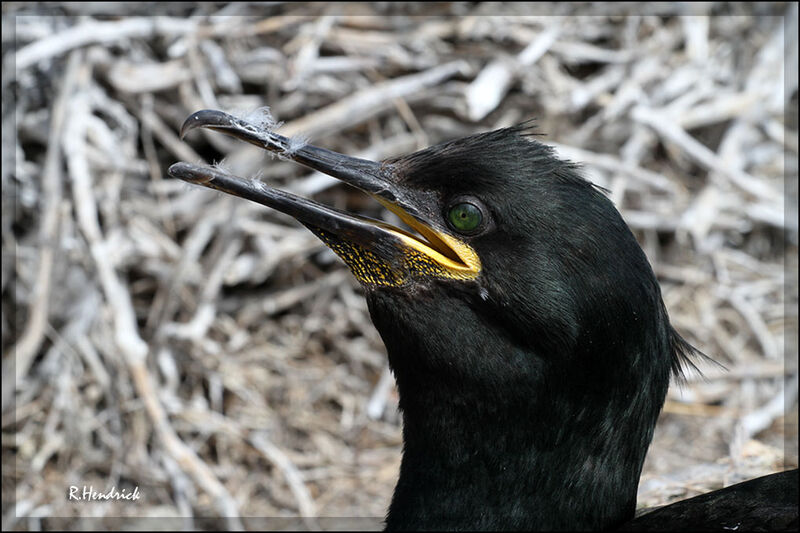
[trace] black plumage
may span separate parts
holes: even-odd
[[[293,215],[340,255],[363,284],[372,320],[383,338],[398,387],[403,418],[404,451],[399,478],[385,524],[389,530],[451,529],[611,529],[633,518],[639,475],[671,379],[701,356],[671,327],[656,277],[634,237],[604,192],[581,177],[577,165],[557,159],[549,147],[530,138],[529,123],[469,137],[377,164],[310,146],[288,151],[289,140],[219,112],[202,111],[187,119],[183,132],[201,126],[223,131],[328,173],[375,196],[422,235],[338,211],[212,170],[180,163],[171,167],[171,175],[252,199]]]
[[[623,525],[620,531],[674,531],[677,524],[693,531],[798,531],[798,470],[796,469],[761,477],[659,508]]]
[[[558,160],[547,146],[525,137],[526,129],[517,127],[461,139],[388,162],[408,188],[434,190],[441,199],[469,193],[491,207],[492,229],[470,239],[482,259],[485,274],[477,290],[455,290],[432,279],[425,291],[371,291],[367,295],[371,316],[387,347],[400,392],[400,406],[404,413],[404,454],[399,483],[389,512],[388,525],[397,529],[446,528],[594,528],[617,524],[633,516],[638,478],[656,420],[664,400],[671,370],[678,371],[691,349],[670,326],[656,280],[642,250],[610,201],[595,186],[580,177],[575,165]]]

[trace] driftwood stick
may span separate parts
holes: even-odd
[[[518,70],[531,66],[548,51],[558,37],[560,29],[558,24],[554,24],[535,39],[513,59],[501,58],[492,61],[485,67],[465,90],[465,96],[470,120],[479,121],[495,109],[506,94],[511,85]]]
[[[143,401],[155,429],[166,450],[179,465],[205,490],[210,494],[221,516],[225,517],[228,529],[242,530],[237,505],[228,492],[205,463],[178,436],[170,424],[155,390],[154,381],[147,368],[146,361],[148,346],[139,335],[135,314],[128,289],[120,282],[107,249],[108,245],[103,236],[98,220],[97,209],[92,189],[91,174],[86,157],[86,118],[90,113],[89,104],[84,93],[77,93],[70,102],[71,120],[64,133],[64,146],[80,228],[89,245],[107,304],[113,309],[114,325],[114,340],[124,360],[139,396]],[[83,77],[89,73],[84,64]]]
[[[52,272],[57,243],[57,236],[62,194],[61,145],[60,141],[63,131],[69,100],[75,87],[78,70],[83,54],[75,51],[70,56],[60,91],[53,107],[49,131],[48,146],[42,173],[43,214],[39,231],[40,253],[38,268],[33,292],[34,296],[25,329],[16,343],[3,358],[3,383],[2,404],[4,410],[15,389],[15,383],[26,376],[43,339],[51,297],[50,290]],[[9,372],[5,365],[15,357],[15,372]]]
[[[272,463],[280,470],[297,502],[298,508],[308,527],[312,529],[319,529],[314,519],[317,515],[313,500],[303,481],[302,475],[297,468],[283,451],[272,443],[263,433],[251,432],[248,439],[251,444],[257,449]]]
[[[632,111],[632,117],[636,120],[650,126],[664,138],[678,145],[689,155],[699,163],[705,167],[729,178],[732,184],[759,198],[776,204],[780,203],[779,193],[762,181],[740,170],[731,168],[724,164],[713,152],[690,135],[664,113],[639,106]]]
[[[627,175],[660,191],[676,193],[676,188],[674,183],[660,174],[651,171],[629,163],[624,162],[612,155],[596,153],[583,149],[554,142],[547,141],[548,145],[553,146],[562,157],[572,160],[596,166],[602,169]]]
[[[735,428],[734,437],[730,445],[730,455],[735,460],[739,459],[745,443],[758,433],[768,428],[775,419],[786,414],[785,410],[787,405],[793,405],[797,401],[798,391],[798,378],[796,374],[785,381],[781,380],[778,393],[769,401],[759,408],[743,416]]]
[[[155,124],[155,120],[151,120],[142,122],[141,135],[143,148],[148,164],[151,180],[156,183],[162,182],[163,176],[159,163],[157,160],[156,150],[151,126]],[[162,216],[162,221],[169,236],[173,238],[176,234],[175,223],[169,211],[169,201],[167,197],[160,189],[156,188],[156,194],[161,208]],[[153,109],[154,105],[152,95],[147,94],[143,96],[140,100],[142,107],[142,113],[151,117],[155,116]]]
[[[291,136],[301,133],[311,138],[342,130],[369,119],[391,107],[394,99],[409,96],[426,88],[434,86],[469,67],[464,61],[455,61],[435,67],[423,72],[394,79],[371,86],[303,117],[286,123],[279,131],[282,135]]]
[[[195,30],[195,23],[190,19],[181,19],[161,17],[143,18],[128,18],[116,21],[90,21],[70,28],[47,38],[36,41],[17,51],[15,57],[15,64],[17,71],[22,70],[47,59],[62,55],[74,49],[95,43],[106,44],[130,38],[144,38],[154,33],[180,34]]]

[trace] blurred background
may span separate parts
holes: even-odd
[[[402,443],[397,398],[381,340],[371,324],[361,289],[338,258],[300,225],[263,207],[167,178],[165,169],[178,160],[216,165],[345,209],[393,220],[376,202],[329,179],[218,134],[201,131],[179,140],[179,126],[191,112],[210,107],[265,121],[267,105],[284,135],[303,135],[315,144],[354,156],[378,160],[532,118],[561,156],[584,164],[585,176],[606,188],[653,263],[674,325],[686,339],[728,368],[704,367],[705,376],[671,388],[646,461],[639,492],[639,507],[659,505],[797,465],[797,5],[780,3],[648,5],[430,3],[422,4],[272,4],[2,4],[2,527],[6,529],[138,527],[146,517],[174,517],[146,525],[164,528],[263,528],[255,517],[286,517],[269,527],[380,527],[398,474]],[[70,486],[139,493],[136,501],[69,501]]]

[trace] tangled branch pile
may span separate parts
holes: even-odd
[[[694,6],[685,14],[626,4],[616,14],[588,15],[574,4],[557,13],[530,15],[530,7],[453,4],[394,7],[383,5],[277,5],[174,7],[167,17],[123,16],[124,5],[104,6],[102,16],[51,5],[30,16],[27,4],[3,4],[2,300],[3,312],[3,529],[86,525],[91,517],[165,517],[181,517],[176,526],[251,527],[254,517],[303,517],[300,527],[336,527],[319,517],[373,517],[367,525],[377,528],[391,497],[401,454],[400,419],[383,345],[371,324],[360,289],[340,261],[309,233],[279,213],[165,178],[165,169],[176,160],[214,164],[333,205],[388,219],[378,205],[324,177],[207,131],[182,143],[176,134],[184,117],[200,108],[246,113],[268,104],[284,135],[304,135],[317,144],[355,156],[379,160],[450,139],[538,117],[539,128],[562,156],[585,163],[585,175],[606,188],[654,263],[674,325],[688,340],[727,366],[670,392],[644,472],[639,505],[655,505],[796,464],[797,215],[785,211],[797,185],[797,6]],[[70,502],[69,486],[139,490],[140,501]]]

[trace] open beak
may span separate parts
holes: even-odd
[[[169,173],[172,177],[222,191],[268,206],[291,216],[306,226],[345,261],[359,281],[369,286],[399,286],[415,276],[421,276],[465,280],[477,278],[480,268],[480,262],[476,253],[469,245],[449,234],[435,220],[435,210],[425,206],[436,205],[433,195],[400,186],[389,165],[348,156],[307,144],[297,145],[293,140],[220,111],[201,110],[188,117],[181,128],[181,137],[195,128],[206,128],[225,133],[327,174],[369,193],[416,231],[417,235],[381,221],[339,210],[296,195],[269,187],[257,180],[248,180],[234,176],[212,167],[202,167],[181,162],[170,166]]]

